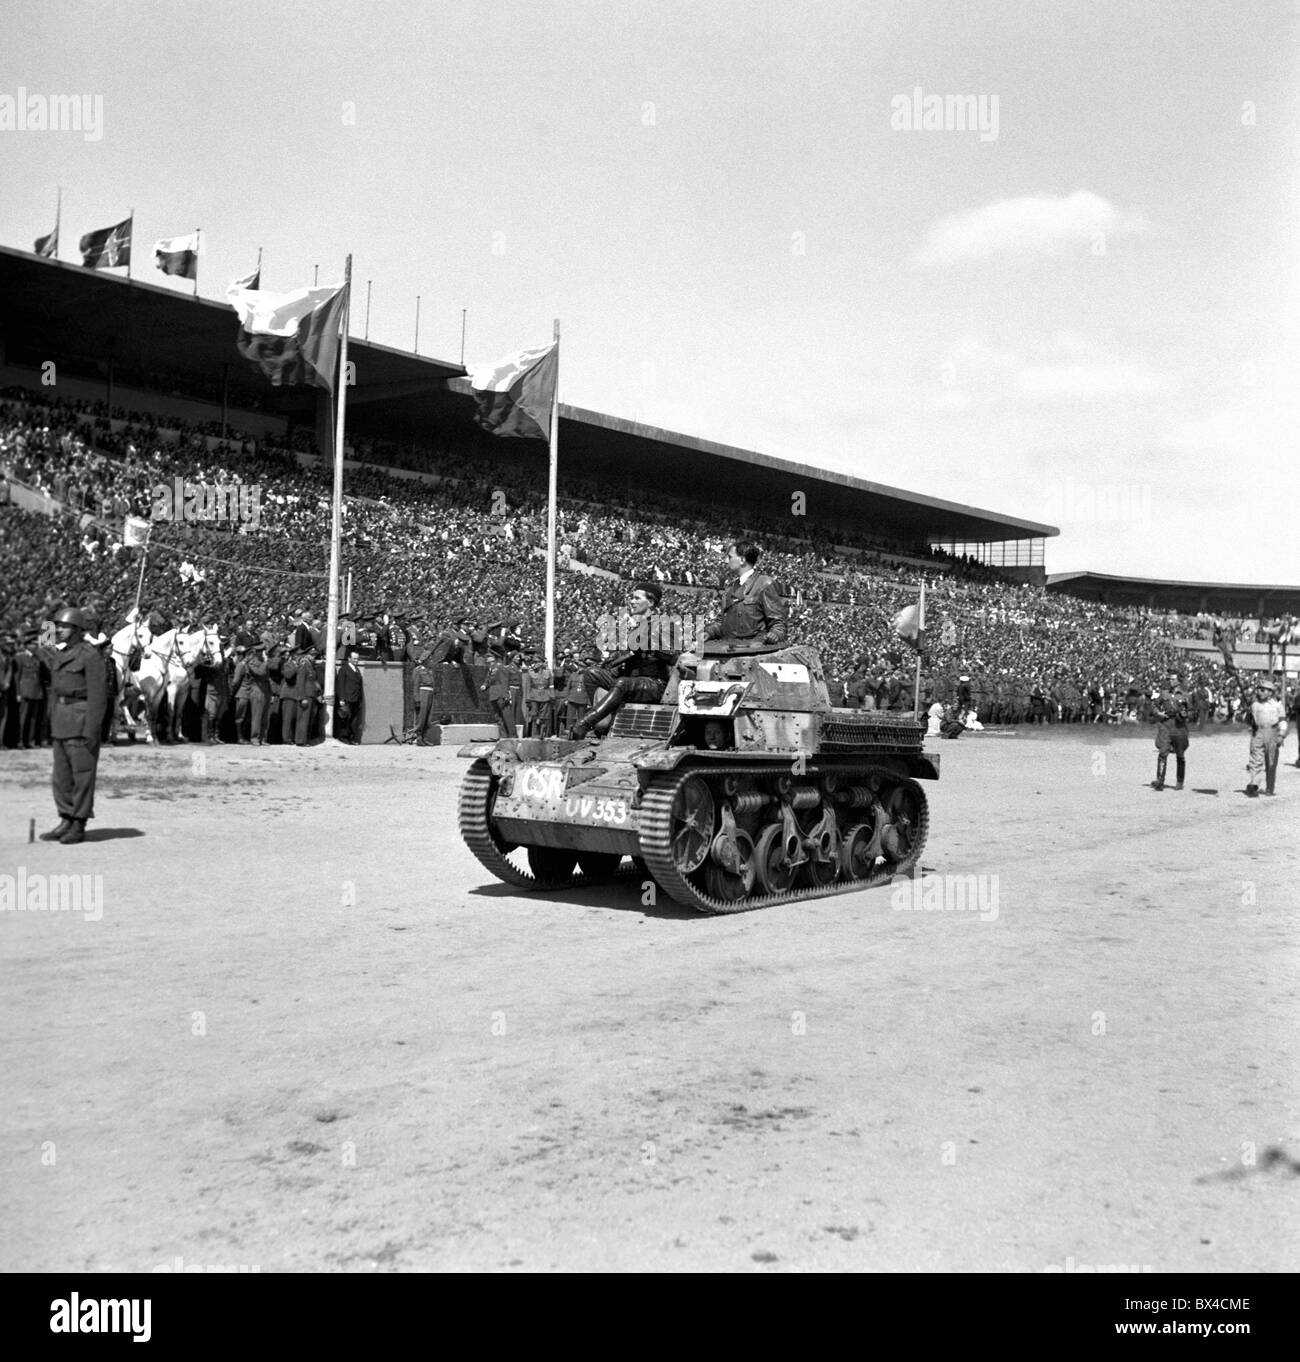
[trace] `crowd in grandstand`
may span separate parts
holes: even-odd
[[[593,655],[597,619],[621,606],[630,581],[653,579],[665,587],[661,611],[692,617],[713,614],[725,548],[741,532],[764,544],[762,569],[780,583],[790,605],[790,639],[819,648],[836,703],[911,709],[914,656],[894,634],[894,618],[927,582],[922,697],[983,723],[1143,721],[1152,689],[1177,671],[1206,719],[1229,713],[1235,689],[1217,664],[1173,647],[1173,637],[1208,636],[1213,620],[1145,609],[1094,604],[1003,579],[988,566],[864,533],[846,544],[844,534],[791,517],[786,522],[701,509],[666,496],[625,506],[610,489],[564,477],[561,488],[556,611],[561,647],[574,668]],[[62,509],[53,519],[12,505],[0,510],[0,628],[10,652],[61,604],[94,602],[106,633],[119,626],[135,598],[141,551],[124,542],[128,516],[151,522],[144,601],[170,618],[216,625],[225,635],[284,641],[303,599],[323,600],[330,528],[329,469],[311,459],[312,437],[302,430],[280,444],[201,422],[196,424],[11,388],[0,395],[0,472],[20,489],[43,493]],[[520,621],[516,673],[537,655],[544,617],[545,461],[487,461],[471,448],[425,450],[420,478],[403,477],[377,466],[415,463],[410,451],[358,438],[350,441],[343,534],[343,568],[351,573],[355,619],[386,622],[401,615],[402,657],[416,663],[454,620]],[[204,520],[158,520],[155,489],[179,478],[192,485],[244,487],[255,514]],[[1241,640],[1290,638],[1295,621],[1232,620],[1227,632]]]

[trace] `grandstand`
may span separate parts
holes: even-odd
[[[1232,637],[1243,669],[1272,665],[1267,616],[1300,599],[1281,588],[1216,588],[1075,574],[1044,581],[1041,546],[1054,529],[570,407],[562,407],[559,527],[558,652],[572,668],[590,654],[595,620],[623,601],[628,581],[653,577],[665,586],[664,610],[688,615],[710,608],[727,535],[754,533],[790,604],[792,635],[819,648],[837,698],[898,697],[897,673],[911,668],[891,625],[922,579],[929,583],[923,698],[953,702],[968,675],[972,707],[983,721],[1139,721],[1151,689],[1178,668],[1208,714],[1229,714],[1240,698],[1225,683],[1204,604],[1233,605]],[[149,515],[150,487],[173,479],[258,485],[264,498],[259,525],[153,524],[145,602],[180,616],[281,636],[296,612],[321,610],[328,553],[330,472],[316,446],[317,391],[272,388],[237,355],[233,312],[222,304],[0,249],[0,489],[13,504],[0,512],[0,622],[13,631],[45,618],[53,601],[99,598],[107,615],[119,620],[135,595],[137,558],[122,543],[123,515]],[[360,341],[349,344],[358,384],[350,390],[342,561],[355,586],[354,616],[405,612],[424,641],[458,617],[520,621],[522,638],[537,642],[543,615],[546,462],[540,442],[496,439],[477,428],[463,368]],[[790,515],[794,491],[807,497],[806,518]],[[54,361],[58,384],[43,386],[41,365]]]
[[[318,415],[314,389],[272,389],[234,350],[235,316],[226,304],[0,247],[0,385],[39,386],[40,365],[55,361],[60,395],[238,429],[258,439],[314,434]],[[930,546],[959,549],[1011,579],[1043,583],[1043,540],[1060,532],[1055,527],[947,501],[566,405],[561,405],[561,490],[575,482],[594,484],[633,500],[648,492],[661,499],[665,487],[684,489],[697,508],[732,507],[737,515],[789,520],[792,494],[804,493],[808,521],[892,546],[897,560],[933,568]],[[487,469],[502,469],[539,459],[530,442],[494,439],[473,425],[474,406],[463,367],[350,337],[349,358],[356,365],[356,384],[348,394],[348,440],[382,445],[385,459],[418,470],[429,452],[453,449]]]

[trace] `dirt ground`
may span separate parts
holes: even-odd
[[[921,885],[934,901],[946,875],[978,877],[985,911],[921,909],[890,888],[720,919],[642,903],[640,884],[527,896],[492,881],[459,841],[454,803],[463,764],[450,750],[233,748],[197,749],[118,749],[103,756],[94,839],[73,849],[26,840],[53,822],[46,752],[0,754],[0,875],[102,875],[102,913],[1,912],[0,1270],[149,1270],[163,1263],[282,1270],[1074,1270],[1087,1265],[1177,1270],[1294,1271],[1300,1258],[1300,1113],[1297,1108],[1300,768],[1283,765],[1276,799],[1244,798],[1245,733],[1193,735],[1187,790],[1154,792],[1151,737],[1079,730],[969,736],[944,743]]]

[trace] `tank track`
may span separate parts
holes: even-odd
[[[754,893],[736,900],[721,899],[705,892],[676,866],[670,848],[672,806],[681,787],[692,777],[706,777],[711,784],[715,777],[770,778],[789,773],[785,764],[756,770],[753,764],[685,764],[655,780],[644,793],[640,813],[641,853],[657,884],[679,904],[707,914],[730,914],[857,891],[889,883],[896,875],[909,873],[922,857],[928,831],[929,814],[924,792],[912,779],[900,779],[894,772],[873,762],[828,767],[847,784],[878,776],[896,786],[914,786],[920,809],[919,826],[910,851],[900,862],[882,864],[868,877],[836,880],[824,885],[797,886],[780,893]],[[816,775],[815,765],[808,775]]]
[[[640,874],[635,865],[623,867],[606,876],[590,876],[577,871],[565,876],[543,878],[516,866],[507,858],[514,845],[501,843],[492,831],[488,815],[488,803],[491,796],[493,778],[487,760],[480,758],[471,763],[462,782],[459,799],[459,825],[463,840],[482,865],[503,882],[522,889],[545,890],[603,884],[616,880],[634,878]]]

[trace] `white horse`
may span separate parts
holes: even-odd
[[[184,669],[187,684],[181,688],[177,698],[173,726],[173,735],[179,737],[184,700],[192,696],[204,712],[201,716],[204,740],[208,738],[214,722],[218,721],[230,697],[226,667],[228,653],[222,647],[219,632],[214,625],[205,625],[193,630],[176,633],[175,650]],[[211,700],[215,687],[216,701]],[[202,668],[203,676],[197,675]]]
[[[139,669],[131,666],[132,655],[139,648],[143,663],[143,651],[152,641],[153,635],[147,620],[138,619],[134,608],[127,616],[128,623],[110,637],[111,654],[115,663],[120,684],[117,700],[121,720],[134,738],[138,727],[136,717],[127,706],[127,686],[133,685],[144,694],[140,684]],[[153,741],[150,727],[147,722],[144,726],[145,741]]]
[[[159,721],[162,704],[165,698],[168,708],[170,737],[173,742],[180,739],[180,706],[178,701],[183,689],[187,689],[190,673],[183,659],[179,643],[180,630],[174,628],[153,637],[145,647],[141,664],[136,674],[136,682],[146,700],[150,728],[157,742],[165,741],[168,735],[159,728]]]

